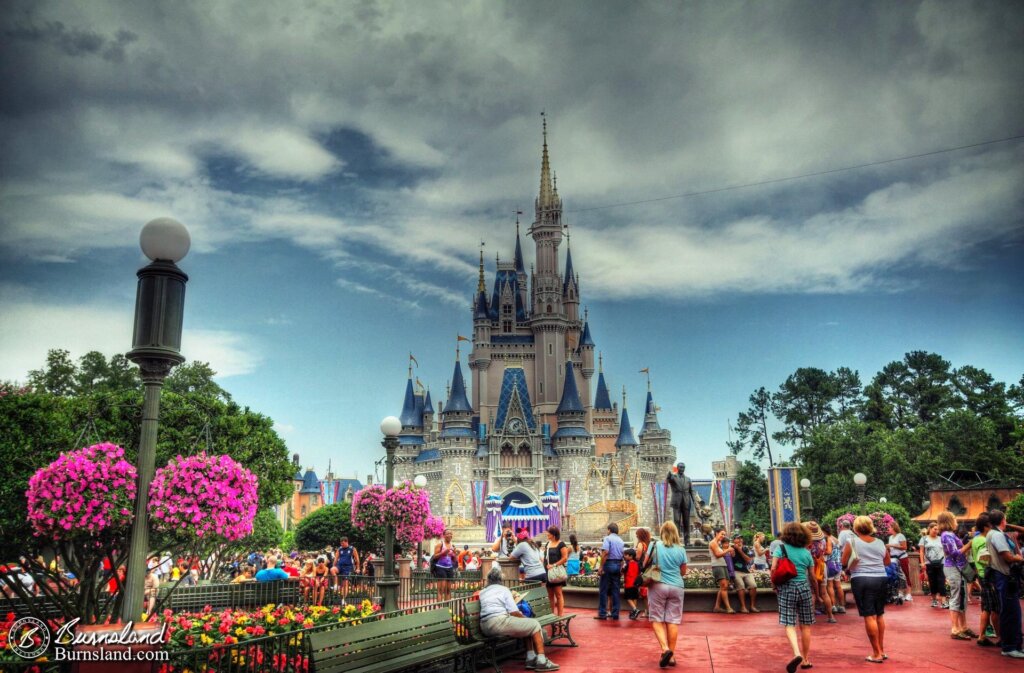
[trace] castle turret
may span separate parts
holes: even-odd
[[[623,393],[623,404],[621,418],[619,426],[619,434],[615,444],[616,448],[621,452],[625,449],[630,448],[634,449],[639,445],[634,436],[629,420],[628,413],[625,402],[625,393]]]
[[[419,447],[424,444],[423,429],[423,416],[422,397],[415,394],[410,362],[409,372],[402,410],[399,417],[402,425],[402,429],[399,435],[399,455],[406,453],[415,456]]]
[[[461,363],[457,360],[455,365],[450,394],[442,413],[443,428],[440,435],[442,439],[461,437],[473,438],[472,423],[472,416],[473,410],[469,402],[461,369]]]

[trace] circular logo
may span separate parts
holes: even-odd
[[[51,638],[47,625],[39,619],[32,617],[23,617],[12,623],[8,635],[8,641],[11,648],[14,653],[24,658],[33,660],[42,655],[48,650]]]

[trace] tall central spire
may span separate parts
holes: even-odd
[[[551,173],[547,141],[546,116],[542,111],[543,143],[541,173],[539,199],[539,204],[542,209],[548,208],[554,206],[554,190]]]

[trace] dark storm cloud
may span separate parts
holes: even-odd
[[[471,257],[480,236],[497,241],[509,238],[509,213],[533,200],[537,186],[540,109],[549,112],[552,159],[569,209],[645,199],[851,165],[1010,135],[1024,130],[1022,33],[1024,12],[1016,3],[807,2],[787,3],[375,3],[21,3],[0,17],[0,57],[3,175],[0,245],[9,254],[65,258],[86,247],[126,245],[141,213],[172,211],[191,221],[200,249],[270,236],[317,248],[332,262],[373,247],[433,273],[437,283],[459,288],[475,272]],[[587,289],[603,295],[745,291],[854,291],[886,282],[886,271],[907,264],[948,265],[975,246],[1012,239],[1020,229],[1020,156],[1012,145],[716,196],[568,215],[579,231],[580,254],[605,270]],[[773,250],[775,264],[755,275],[764,249]],[[978,204],[985,213],[961,212],[957,204]],[[629,264],[622,251],[648,263]]]

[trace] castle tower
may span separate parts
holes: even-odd
[[[567,360],[563,391],[557,411],[558,428],[552,436],[553,450],[559,459],[558,478],[578,484],[585,482],[592,456],[591,436],[587,429],[587,412],[579,396],[572,360]],[[577,488],[575,492],[570,488],[568,510],[563,516],[579,510],[587,505],[586,494],[582,488]]]
[[[417,457],[421,449],[425,445],[423,427],[422,398],[418,401],[414,389],[412,374],[412,367],[410,362],[408,376],[402,411],[399,417],[402,425],[402,429],[399,435],[399,444],[396,457],[398,463],[407,462]]]
[[[535,203],[535,220],[529,232],[536,245],[536,264],[532,282],[532,318],[530,323],[534,336],[536,394],[534,401],[546,423],[553,420],[564,375],[563,364],[567,358],[566,335],[569,326],[563,302],[563,283],[559,268],[559,247],[562,237],[562,204],[554,188],[549,161],[545,117],[543,131],[543,144],[539,195]]]
[[[492,359],[492,330],[491,309],[487,298],[484,269],[483,252],[482,247],[480,253],[478,283],[473,312],[474,335],[468,365],[472,373],[475,408],[480,415],[480,423],[487,423],[488,395],[490,384],[488,377]]]
[[[615,445],[618,432],[618,413],[617,404],[612,404],[603,371],[603,355],[599,354],[598,380],[593,404],[591,429],[594,439],[595,455],[600,456],[615,453]]]

